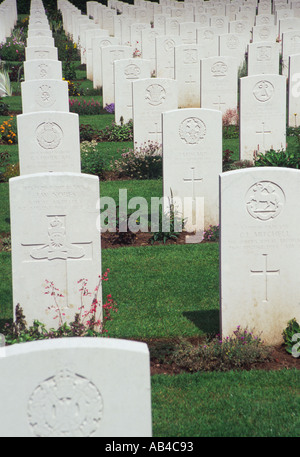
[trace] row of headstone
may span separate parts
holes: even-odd
[[[13,297],[14,307],[20,302],[29,323],[37,319],[48,327],[56,327],[59,321],[54,319],[57,313],[64,315],[68,321],[79,311],[80,301],[79,280],[85,278],[89,280],[89,287],[93,290],[97,286],[101,272],[100,234],[96,224],[99,214],[99,183],[97,177],[81,174],[79,123],[79,115],[69,112],[68,82],[62,80],[61,63],[57,59],[57,50],[52,41],[52,33],[41,1],[37,0],[31,4],[25,63],[25,81],[21,84],[23,113],[17,116],[18,140],[20,168],[20,177],[10,180],[11,227],[12,239],[13,285]],[[56,305],[50,295],[45,295],[47,281],[53,282],[60,292]],[[98,297],[101,301],[101,287]]]
[[[0,3],[0,44],[5,42],[7,38],[11,36],[12,31],[17,22],[17,5],[16,0],[5,0]]]
[[[32,0],[26,50],[25,81],[21,84],[23,113],[17,117],[21,176],[10,180],[10,199],[14,309],[20,303],[29,326],[35,319],[46,324],[47,329],[58,327],[60,320],[53,319],[57,316],[70,323],[75,314],[90,311],[92,302],[82,309],[80,279],[86,279],[93,296],[99,283],[98,299],[101,300],[101,264],[100,235],[98,225],[99,209],[99,182],[97,177],[80,173],[80,153],[78,116],[68,111],[68,84],[62,80],[61,64],[58,60],[42,1]],[[149,351],[146,344],[105,338],[67,338],[21,344],[0,348],[0,403],[0,437],[108,437],[112,436],[145,437],[152,435],[151,397]]]

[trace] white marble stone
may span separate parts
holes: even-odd
[[[149,60],[137,58],[126,59],[118,60],[114,62],[115,111],[115,121],[117,124],[126,123],[131,119],[133,119],[132,94],[132,82],[141,79],[151,78],[151,66]]]
[[[42,46],[33,46],[31,47],[26,47],[25,50],[25,56],[27,61],[30,60],[40,60],[44,59],[51,60],[58,60],[58,51],[56,47]]]
[[[61,61],[55,60],[44,59],[40,60],[32,60],[24,62],[24,75],[25,81],[36,80],[45,80],[47,79],[62,80],[62,65]]]
[[[98,89],[102,87],[102,50],[104,46],[118,45],[120,40],[116,37],[112,37],[106,36],[104,37],[96,37],[92,39],[92,59],[93,81],[93,88]]]
[[[163,123],[163,193],[164,197],[174,203],[178,209],[178,215],[186,219],[185,227],[187,231],[199,231],[208,228],[210,224],[217,225],[219,220],[218,203],[218,176],[222,169],[222,116],[220,111],[196,108],[192,109],[180,109],[162,113]],[[202,213],[204,203],[204,216]],[[164,207],[165,213],[168,207]]]
[[[275,25],[257,25],[252,28],[252,42],[258,42],[265,41],[276,42],[277,35],[277,29]]]
[[[113,45],[108,46],[104,46],[101,52],[102,84],[102,89],[103,107],[110,104],[115,102],[114,74],[114,61],[124,59],[133,58],[133,49],[131,46]]]
[[[182,44],[182,39],[178,36],[164,35],[166,36],[159,36],[155,38],[156,44],[156,76],[160,78],[175,78],[175,46]]]
[[[178,88],[176,80],[164,78],[150,78],[135,81],[132,83],[133,93],[133,119],[134,143],[138,148],[148,142],[161,144],[162,140],[162,129],[161,112],[178,108]]]
[[[9,181],[12,251],[13,299],[14,310],[18,303],[22,307],[28,326],[36,319],[45,324],[48,329],[58,327],[62,321],[71,322],[80,310],[81,304],[80,280],[87,279],[87,288],[92,294],[98,284],[101,273],[101,261],[100,234],[98,229],[99,209],[99,179],[95,176],[78,173],[54,173],[27,174],[13,179]],[[91,306],[91,297],[87,297],[82,312],[89,311]],[[46,289],[49,281],[58,289],[56,296],[52,294],[52,288]],[[102,300],[102,293],[99,289],[99,300]]]
[[[200,60],[203,56],[202,47],[195,44],[183,44],[175,47],[175,79],[178,84],[178,108],[200,108]]]
[[[293,315],[299,322],[300,314],[299,301],[300,285],[298,277],[300,252],[300,240],[298,235],[300,220],[297,196],[300,191],[300,170],[271,167],[254,167],[246,169],[228,172],[221,174],[220,185],[220,215],[221,237],[220,241],[221,329],[223,338],[230,336],[239,325],[242,330],[252,331],[263,340],[265,344],[278,345],[282,343],[282,333]]]
[[[220,110],[224,114],[229,109],[237,109],[238,99],[237,101],[238,91],[238,61],[234,57],[226,56],[216,56],[208,58],[201,59],[201,66],[200,70],[201,80],[200,84],[201,92],[201,107],[203,108]]]
[[[284,32],[282,35],[282,74],[288,77],[289,69],[288,67],[289,63],[289,56],[291,55],[300,53],[300,28],[297,30],[293,30]]]
[[[286,149],[286,78],[281,75],[265,75],[256,75],[240,78],[240,158],[243,160],[253,160],[253,155],[255,151],[263,153],[271,149],[278,150]]]
[[[300,52],[299,54],[291,55],[289,57],[289,61],[288,96],[288,125],[292,127],[300,127],[300,70]]]
[[[266,42],[257,42],[248,44],[248,76],[260,74],[279,74],[280,58],[280,48],[279,43],[275,42]]]
[[[240,65],[242,65],[245,60],[245,54],[246,50],[245,43],[244,39],[241,39],[240,35],[231,33],[219,36],[219,56],[229,56],[234,57],[238,59]]]
[[[44,172],[61,172],[66,171],[80,173],[80,153],[79,130],[79,119],[78,114],[65,112],[51,111],[43,111],[32,113],[22,114],[17,116],[18,143],[19,149],[20,171],[21,175]]]
[[[56,111],[69,112],[69,101],[68,82],[60,80],[49,80],[45,79],[43,80],[35,80],[25,81],[21,83],[22,110],[23,114],[36,112],[39,111]]]
[[[152,437],[150,366],[149,350],[145,343],[107,338],[64,338],[18,344],[0,349],[0,369],[2,374],[0,382],[0,397],[1,405],[0,420],[1,424],[0,437],[73,437]]]

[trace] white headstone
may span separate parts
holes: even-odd
[[[236,34],[229,33],[227,34],[219,36],[219,55],[224,56],[229,56],[237,58],[240,64],[244,63],[245,57],[246,48],[245,46],[245,42],[240,36]]]
[[[202,47],[195,44],[182,44],[184,45],[175,46],[175,79],[178,84],[178,107],[181,108],[194,108],[192,107],[200,108],[200,60],[203,55],[202,52]]]
[[[300,28],[297,30],[287,31],[282,34],[282,74],[286,76],[287,77],[288,76],[288,72],[289,56],[291,55],[300,53]]]
[[[182,44],[181,36],[169,36],[165,35],[156,37],[156,76],[160,78],[175,78],[175,46]]]
[[[104,46],[118,45],[119,43],[118,38],[105,36],[106,37],[96,37],[92,39],[92,58],[93,80],[93,89],[102,88],[102,50]]]
[[[58,58],[58,51],[56,47],[42,46],[34,46],[32,47],[26,47],[25,50],[25,54],[26,60],[36,60],[36,59],[40,60],[44,59],[53,60],[57,60]]]
[[[248,44],[248,76],[260,74],[279,74],[280,58],[280,50],[279,43],[275,42],[266,42],[257,42]]]
[[[79,173],[80,169],[79,119],[78,114],[73,113],[50,111],[39,112],[23,114],[17,116],[18,141],[20,165],[20,175],[45,172],[58,172],[69,171]]]
[[[201,81],[200,85],[201,89],[201,107],[203,108],[220,110],[224,114],[229,109],[237,109],[238,83],[238,61],[234,57],[224,56],[217,56],[215,57],[201,59]]]
[[[81,304],[80,280],[87,279],[89,292],[94,292],[101,274],[101,261],[100,234],[97,227],[99,214],[99,182],[98,177],[84,174],[63,172],[65,173],[42,173],[17,177],[10,180],[10,200],[12,252],[13,292],[14,310],[18,303],[22,307],[28,326],[36,319],[45,324],[48,329],[58,327],[61,318],[69,323],[80,310]],[[53,284],[62,296],[46,294],[47,281]],[[86,312],[90,310],[91,303],[84,303]],[[101,291],[98,298],[101,299]]]
[[[114,62],[115,99],[115,121],[118,125],[122,122],[126,123],[131,119],[133,119],[132,94],[132,82],[138,79],[145,79],[151,77],[151,72],[150,61],[148,60],[137,58],[118,60]]]
[[[150,60],[151,66],[151,72],[155,72],[156,70],[156,57],[155,40],[158,35],[159,37],[159,31],[154,28],[149,28],[151,29],[146,29],[142,30],[141,34],[142,38],[142,55],[143,59],[145,59]]]
[[[300,247],[298,233],[300,221],[300,214],[297,208],[297,196],[300,189],[300,174],[298,170],[270,167],[255,167],[221,174],[220,184],[221,268],[220,280],[221,286],[221,325],[223,337],[230,336],[239,326],[261,338],[265,344],[278,345],[282,343],[282,333],[292,316],[299,320],[300,316],[299,300],[300,286],[298,275]]]
[[[300,66],[300,52],[299,54],[291,55],[289,58],[289,77],[288,82],[289,86],[288,95],[288,125],[292,127],[296,127],[300,126],[300,70],[299,72]]]
[[[203,57],[210,57],[219,55],[219,30],[215,27],[210,26],[206,27],[197,28],[197,44],[202,47],[202,53]]]
[[[162,129],[161,112],[178,108],[178,92],[177,81],[172,79],[160,78],[149,78],[132,82],[133,92],[133,117],[134,143],[138,148],[148,142],[162,144]]]
[[[24,61],[24,75],[25,81],[36,80],[42,80],[51,79],[62,80],[62,65],[61,61],[55,60],[41,59],[43,60],[36,60]]]
[[[178,216],[182,213],[186,222],[185,229],[189,231],[206,229],[211,225],[218,225],[219,218],[218,207],[218,177],[222,169],[222,116],[220,111],[197,108],[193,109],[180,109],[163,113],[163,195],[175,204],[180,202]],[[188,207],[191,212],[188,218]],[[204,217],[203,214],[203,203],[204,205]]]
[[[133,51],[132,47],[128,46],[116,45],[110,45],[102,48],[101,54],[102,82],[102,87],[103,107],[112,103],[114,103],[115,99],[114,90],[114,61],[118,60],[131,58],[133,55]]]
[[[276,42],[277,35],[277,31],[276,26],[272,25],[257,25],[252,28],[252,42],[259,42],[263,41]]]
[[[58,111],[69,112],[69,101],[68,82],[60,80],[49,80],[45,79],[43,80],[35,80],[25,81],[21,83],[22,105],[22,110],[23,114],[39,111]]]
[[[286,78],[281,75],[272,75],[256,75],[240,78],[240,156],[241,160],[253,160],[253,155],[255,151],[263,153],[270,149],[279,150],[285,149],[286,145]]]
[[[147,344],[125,340],[101,338],[64,338],[58,339],[23,343],[0,349],[0,367],[2,375],[0,382],[0,395],[1,407],[0,416],[1,428],[0,433],[1,437],[86,437],[150,437],[152,433],[151,400],[150,367],[149,352]],[[98,363],[91,363],[92,359]]]

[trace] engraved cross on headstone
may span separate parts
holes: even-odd
[[[213,105],[218,105],[218,108],[217,109],[221,111],[221,105],[226,105],[226,104],[225,102],[221,102],[221,96],[219,94],[218,98],[218,101],[213,103]]]
[[[191,73],[188,77],[188,80],[185,81],[186,84],[191,84],[196,83],[195,79]]]
[[[154,137],[154,141],[157,142],[161,143],[161,139],[162,131],[161,126],[158,126],[159,122],[155,122],[154,124],[155,126],[153,131],[149,131],[149,135],[153,135]]]
[[[192,199],[195,200],[195,183],[203,181],[203,178],[196,178],[195,175],[195,167],[192,167],[190,168],[191,172],[191,177],[189,178],[183,178],[183,181],[188,183],[192,183]]]
[[[266,134],[270,134],[273,133],[269,130],[265,130],[265,122],[262,122],[262,129],[260,131],[256,131],[256,134],[262,134],[262,145],[265,150],[265,136]]]
[[[262,255],[264,259],[264,264],[263,269],[259,270],[257,270],[251,269],[250,271],[252,275],[258,275],[262,276],[264,283],[264,287],[265,289],[263,302],[268,302],[268,277],[272,275],[279,276],[280,272],[280,269],[268,269],[268,263],[267,265],[268,259],[267,260],[268,254],[262,254]]]

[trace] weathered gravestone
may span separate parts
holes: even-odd
[[[151,437],[152,431],[150,369],[149,350],[145,343],[114,339],[98,338],[66,338],[62,339],[31,342],[0,348],[0,368],[1,372],[0,387],[0,437],[71,437],[75,438],[86,437]]]
[[[277,30],[275,26],[276,25],[257,25],[252,28],[252,41],[253,43],[265,41],[274,42],[276,42],[277,34]]]
[[[22,308],[29,326],[36,319],[45,324],[47,328],[57,327],[61,321],[70,322],[80,310],[81,304],[80,280],[87,279],[89,292],[94,292],[101,274],[100,234],[97,227],[99,214],[97,207],[99,203],[99,181],[97,177],[84,174],[63,172],[65,173],[42,173],[22,176],[10,179],[10,203],[12,250],[13,294],[14,311],[18,303]],[[61,296],[50,293],[45,296],[46,288],[50,282],[60,291]],[[89,311],[92,303],[84,303],[85,310]],[[99,298],[101,301],[101,290],[99,290]]]
[[[132,96],[132,82],[140,79],[151,78],[150,60],[135,58],[125,59],[114,61],[114,76],[115,98],[115,121],[117,124],[126,123],[131,119],[133,119]]]
[[[156,76],[159,78],[175,78],[175,65],[174,61],[175,57],[175,47],[183,43],[179,35],[170,36],[165,35],[163,36],[158,36],[155,38],[156,54]]]
[[[299,300],[300,288],[299,277],[300,241],[299,233],[300,213],[298,209],[297,196],[300,191],[300,171],[296,170],[272,167],[259,167],[223,173],[220,179],[220,216],[221,236],[220,249],[221,267],[220,274],[221,290],[220,294],[221,308],[221,325],[223,337],[229,336],[239,326],[260,336],[266,344],[282,344],[282,331],[286,328],[288,321],[295,317],[299,322],[300,314]]]
[[[240,78],[240,156],[241,160],[248,160],[252,161],[254,152],[258,152],[263,153],[270,149],[279,150],[285,149],[286,145],[286,80],[284,76],[280,75],[256,75]]]
[[[200,108],[200,60],[203,56],[202,51],[202,47],[196,44],[182,44],[184,45],[175,46],[175,79],[178,84],[178,108],[190,108],[195,107]]]
[[[178,92],[177,81],[172,79],[158,78],[148,78],[139,80],[132,82],[133,100],[133,123],[134,143],[137,148],[149,143],[148,142],[161,144],[162,140],[162,125],[161,114],[162,112],[178,108]]]
[[[17,122],[20,168],[20,175],[44,172],[67,171],[79,173],[81,169],[80,164],[79,114],[65,112],[45,111],[40,112],[17,115]]]
[[[36,112],[37,111],[58,111],[69,112],[69,101],[68,82],[60,80],[49,80],[45,79],[43,80],[35,80],[25,81],[21,83],[22,108],[23,114]]]
[[[102,88],[102,51],[103,47],[108,46],[120,44],[118,38],[114,37],[104,36],[105,37],[100,37],[94,37],[92,40],[92,68],[93,76],[92,74],[93,84],[93,89]]]
[[[163,125],[163,195],[172,202],[172,198],[178,200],[184,210],[184,216],[178,210],[178,217],[187,218],[190,211],[190,216],[186,222],[186,227],[188,231],[208,229],[209,225],[218,225],[219,218],[218,205],[218,176],[222,169],[222,115],[220,111],[196,108],[192,109],[179,109],[162,113]],[[201,219],[201,205],[199,213],[199,205],[204,204],[204,226],[197,225],[198,220],[203,221],[203,213]]]
[[[289,63],[289,57],[290,55],[299,54],[300,52],[300,26],[299,29],[284,32],[282,35],[282,74],[288,77],[289,71],[288,65]]]

